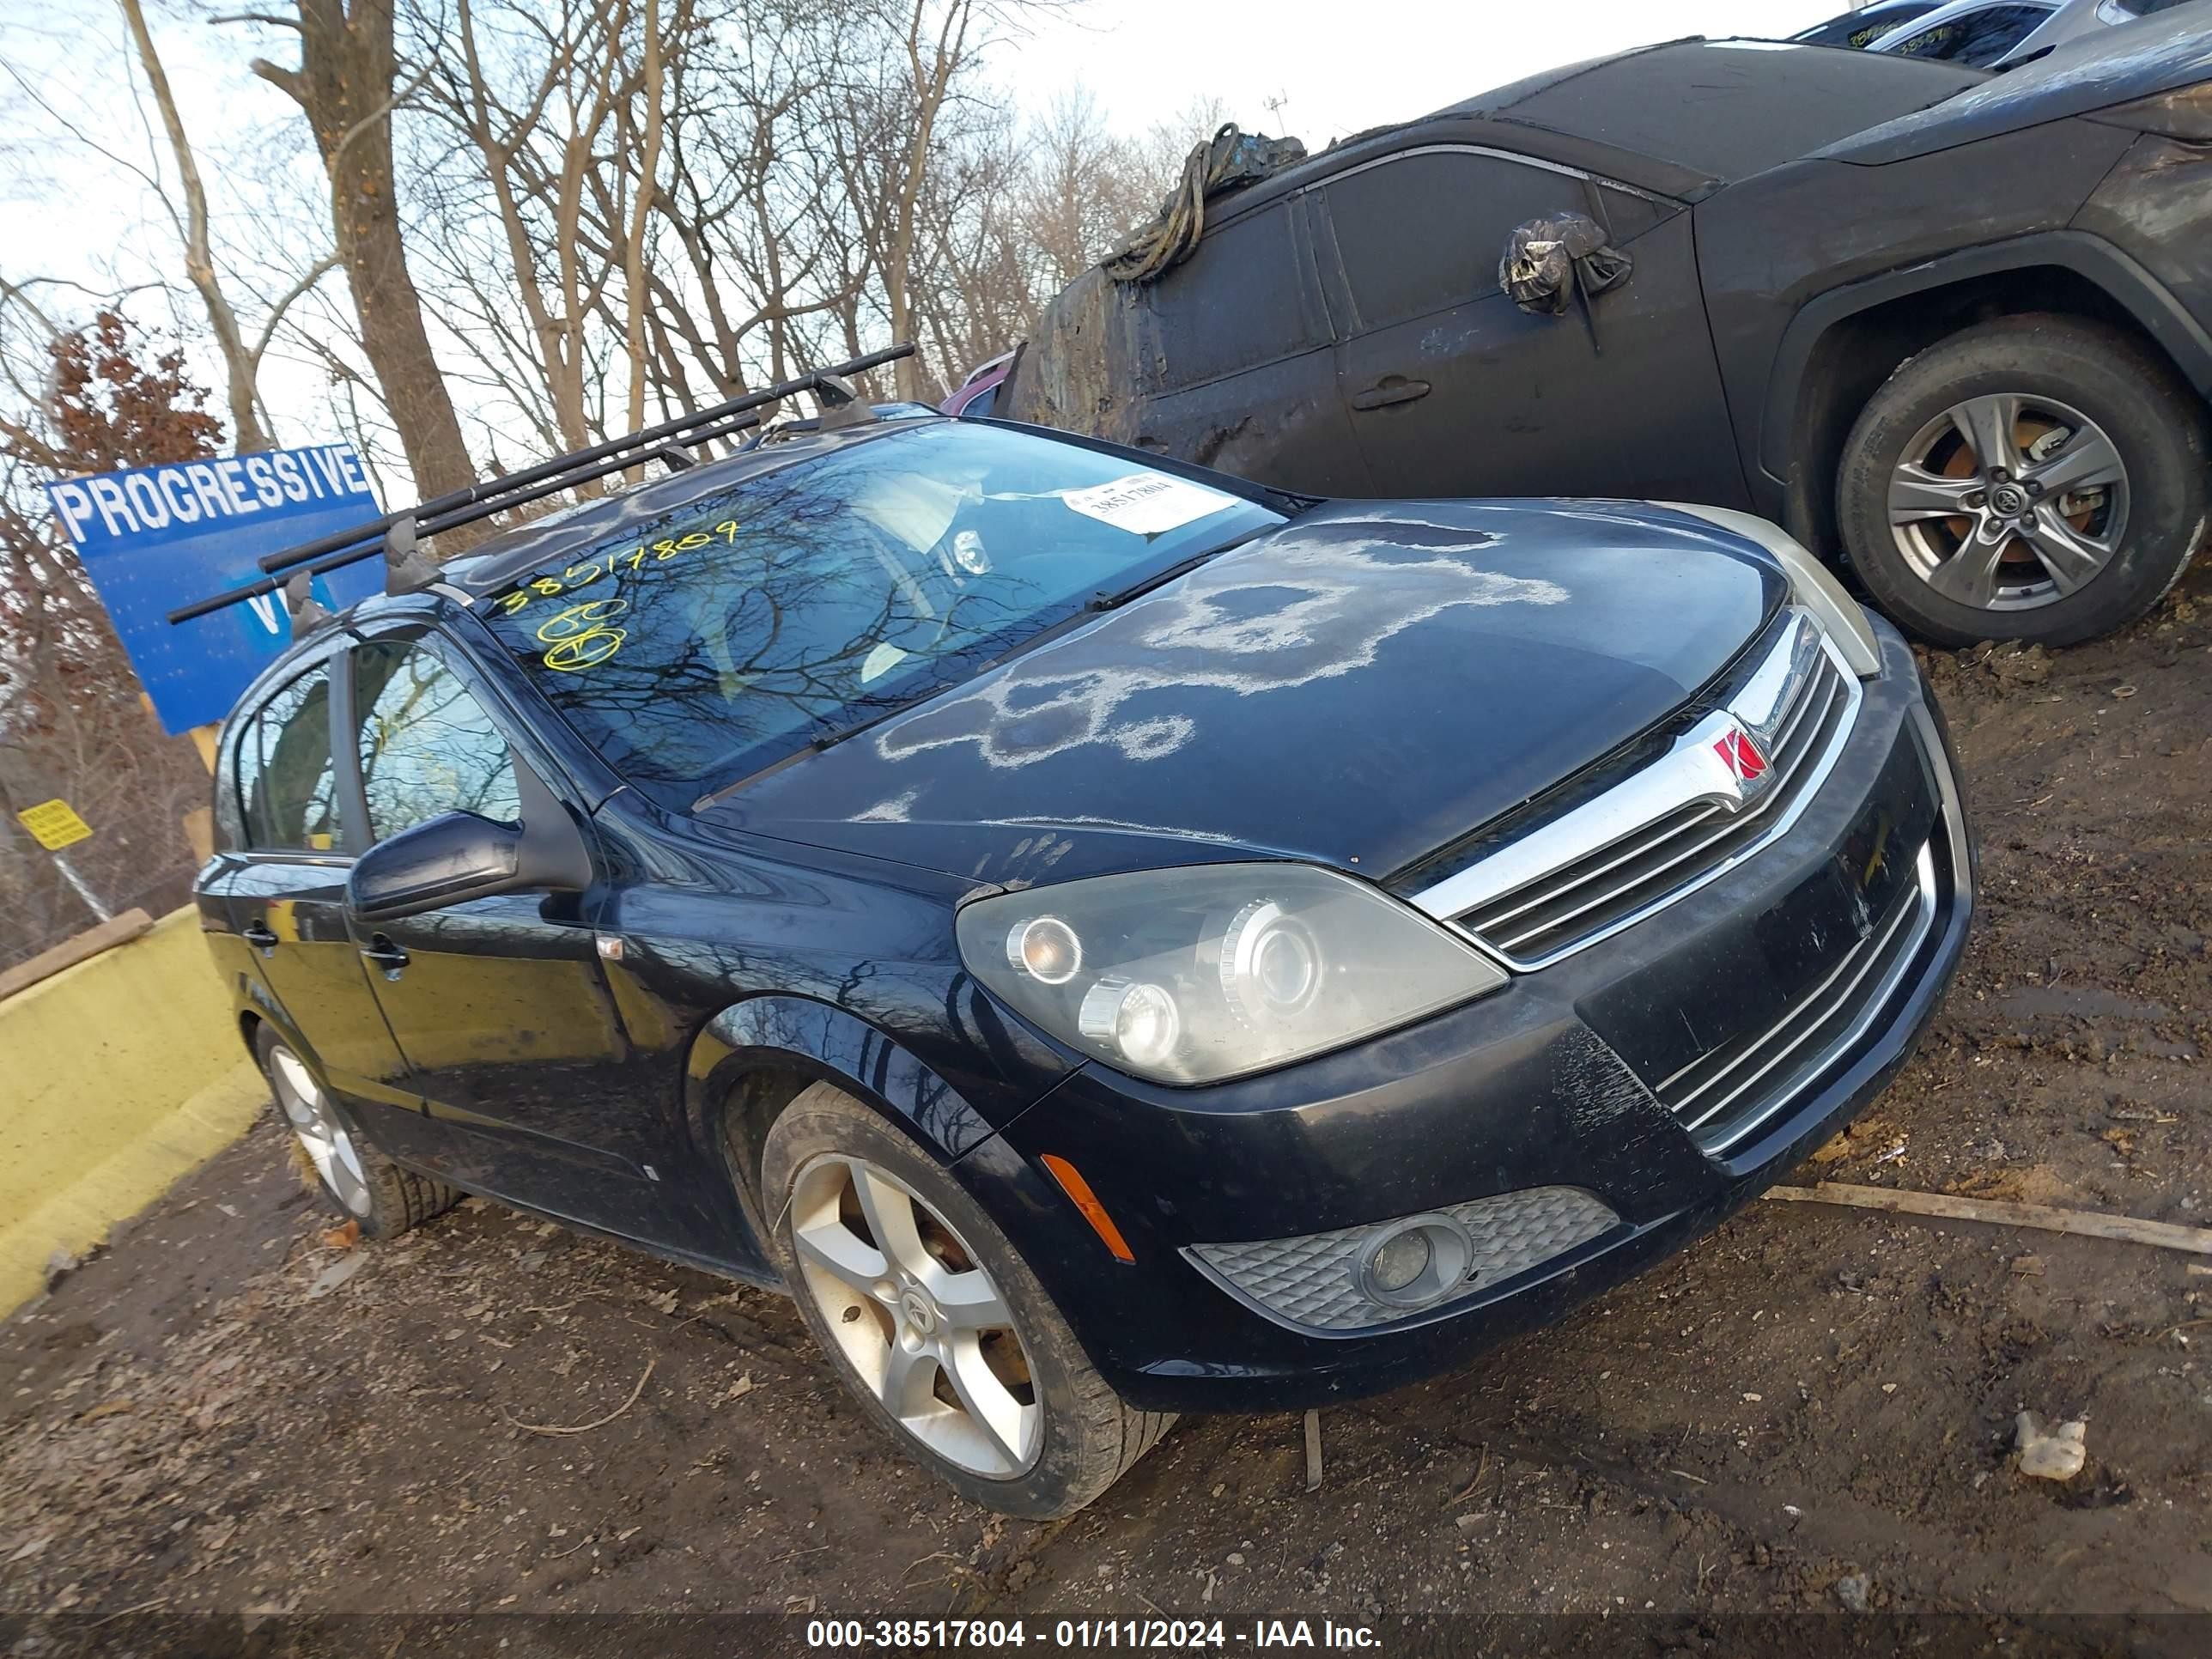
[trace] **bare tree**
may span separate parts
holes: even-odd
[[[475,477],[452,399],[424,326],[421,301],[409,268],[398,204],[392,132],[393,108],[412,88],[398,88],[393,0],[298,0],[291,16],[256,15],[254,21],[295,31],[300,40],[298,67],[254,59],[252,71],[290,96],[306,115],[328,179],[337,255],[347,275],[364,352],[372,365],[420,493],[426,497],[464,486]]]
[[[59,330],[20,287],[0,280],[0,374],[12,395],[0,419],[0,967],[27,957],[97,919],[80,891],[20,828],[14,811],[57,795],[70,801],[94,828],[94,837],[69,854],[76,876],[112,909],[142,902],[158,913],[185,901],[193,860],[179,817],[207,802],[208,775],[187,742],[163,738],[143,704],[137,680],[70,546],[57,532],[37,484],[43,477],[204,457],[216,453],[224,434],[185,372],[180,349],[152,345],[118,313],[105,310],[83,331]]]
[[[978,21],[976,0],[905,0],[902,38],[911,118],[892,178],[889,228],[881,250],[885,307],[892,337],[903,340],[913,337],[912,297],[921,196],[928,176],[937,126],[957,73],[968,64]],[[901,360],[896,371],[900,397],[921,397],[922,366],[917,357]]]
[[[649,217],[655,198],[665,119],[664,103],[665,86],[660,33],[661,12],[659,0],[643,0],[642,88],[644,108],[644,137],[637,167],[625,248],[624,270],[629,391],[629,426],[633,430],[644,425],[647,376],[646,263]]]
[[[218,280],[210,235],[207,194],[163,64],[149,31],[139,0],[118,0],[175,161],[184,204],[180,232],[187,276],[202,298],[228,376],[228,398],[237,452],[243,453],[271,447],[258,419],[253,358],[245,343],[238,319]]]

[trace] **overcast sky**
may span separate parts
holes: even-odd
[[[1845,0],[1075,0],[997,47],[993,76],[1026,107],[1039,111],[1073,89],[1088,91],[1109,125],[1136,134],[1213,98],[1246,128],[1300,137],[1313,150],[1351,131],[1417,115],[1548,66],[1686,34],[1785,36],[1844,8]],[[134,69],[113,0],[0,0],[0,276],[65,276],[86,286],[33,291],[64,319],[82,315],[97,293],[167,275],[191,307],[164,211],[130,168],[167,168],[167,155],[126,94]],[[147,0],[154,28],[222,222],[237,228],[258,202],[288,197],[311,204],[320,185],[295,109],[246,67],[252,54],[292,58],[287,38],[205,21],[217,8],[204,0]],[[303,446],[342,436],[328,410],[328,380],[307,352],[280,339],[264,367],[264,386],[283,443]],[[29,88],[66,112],[79,137],[61,139],[27,101]],[[284,272],[232,273],[246,290],[281,291]],[[344,283],[335,276],[324,282],[320,303],[343,304]],[[158,324],[163,301],[140,299],[135,313]],[[221,379],[209,362],[199,375],[211,387]],[[235,301],[250,317],[259,309],[243,294]]]
[[[1299,136],[1314,149],[1345,134],[1423,113],[1547,67],[1683,35],[1784,37],[1849,7],[1846,0],[1088,0],[1042,25],[1002,55],[1024,97],[1037,105],[1069,86],[1086,86],[1113,120],[1136,130],[1170,118],[1206,96],[1217,96],[1242,126]]]

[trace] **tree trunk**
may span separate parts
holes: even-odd
[[[893,213],[892,234],[884,270],[888,319],[895,343],[915,343],[911,290],[920,198],[931,161],[935,127],[952,78],[967,60],[967,41],[975,0],[949,0],[939,20],[933,46],[925,59],[924,35],[927,27],[929,0],[912,0],[905,45],[915,104],[912,129]],[[924,398],[922,363],[919,351],[898,361],[893,368],[897,398],[917,402]]]
[[[644,0],[643,23],[645,135],[625,252],[626,338],[629,374],[629,428],[635,430],[643,427],[647,374],[646,246],[663,137],[664,76],[659,0]]]
[[[336,246],[353,295],[363,345],[404,447],[420,496],[425,499],[469,484],[476,477],[455,412],[428,337],[418,293],[408,270],[396,199],[390,115],[395,99],[394,0],[298,0],[302,63],[296,71],[257,61],[254,70],[295,98],[307,117],[329,179]]]

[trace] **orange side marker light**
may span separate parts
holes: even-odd
[[[1123,1263],[1133,1263],[1134,1255],[1120,1230],[1081,1174],[1071,1163],[1055,1154],[1045,1153],[1039,1159],[1115,1257]]]

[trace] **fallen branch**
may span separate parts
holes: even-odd
[[[165,1595],[124,1608],[94,1621],[85,1627],[88,1630],[97,1629],[125,1618],[167,1605],[171,1597]]]
[[[1946,1194],[1823,1182],[1808,1188],[1783,1186],[1768,1189],[1765,1197],[1783,1201],[1820,1203],[2119,1240],[2197,1255],[2212,1255],[2212,1231],[2129,1217],[2014,1202],[1972,1199]]]
[[[1446,1501],[1444,1507],[1448,1509],[1455,1506],[1474,1494],[1488,1468],[1490,1460],[1486,1443],[1481,1447],[1478,1468],[1467,1485]]]
[[[648,1362],[638,1382],[623,1404],[606,1414],[585,1424],[571,1426],[544,1425],[520,1421],[501,1407],[501,1413],[511,1426],[525,1431],[548,1436],[569,1436],[587,1432],[605,1425],[623,1415],[635,1404],[654,1369],[655,1360],[648,1358]]]

